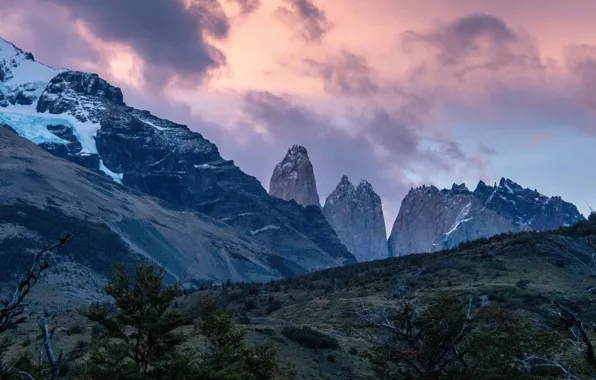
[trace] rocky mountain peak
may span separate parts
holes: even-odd
[[[4,108],[14,105],[31,105],[39,96],[44,89],[47,83],[62,70],[57,70],[39,63],[34,60],[33,54],[25,52],[11,43],[5,40],[0,38],[0,108]]]
[[[375,193],[371,184],[367,181],[361,181],[356,189],[350,181],[345,174],[335,189],[327,198],[322,212],[341,240],[358,261],[365,261],[386,258],[388,254],[385,225],[380,197]]]
[[[459,184],[454,183],[451,188],[451,193],[456,194],[469,194],[470,192],[469,190],[464,183]]]
[[[308,156],[307,149],[299,145],[295,145],[290,148],[282,161],[276,165],[271,178],[269,190],[269,195],[286,200],[294,200],[303,206],[312,205],[320,206],[313,167]]]
[[[288,151],[286,158],[292,160],[309,160],[308,156],[308,152],[306,148],[300,145],[299,145],[294,144]]]
[[[372,186],[368,181],[364,180],[362,180],[359,184],[357,190],[363,192],[374,193],[374,190]]]
[[[525,188],[510,179],[502,178],[493,187],[480,180],[473,193],[463,185],[454,184],[450,190],[444,189],[439,192],[434,191],[432,186],[411,190],[402,202],[400,210],[393,227],[389,241],[389,245],[392,255],[397,256],[405,254],[431,252],[453,247],[462,242],[490,236],[501,233],[534,230],[545,231],[572,224],[583,218],[575,206],[557,197],[550,198],[533,190]]]
[[[350,194],[354,192],[355,188],[346,175],[343,175],[339,183],[332,193],[332,194],[339,195]],[[331,198],[328,197],[328,199],[336,198],[330,196]]]

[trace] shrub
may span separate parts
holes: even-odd
[[[350,355],[357,355],[358,353],[358,349],[355,347],[350,347],[349,352]]]
[[[84,329],[82,326],[78,325],[73,325],[75,326],[72,326],[66,330],[66,334],[70,336],[73,335],[77,335],[83,333]]]
[[[281,309],[282,305],[281,301],[277,299],[271,300],[270,298],[270,301],[268,305],[266,310],[266,314],[268,315],[277,310]]]
[[[336,339],[326,334],[317,331],[309,327],[284,327],[282,330],[282,334],[291,340],[303,346],[314,349],[336,349],[340,347]]]
[[[528,280],[519,280],[516,284],[517,287],[521,289],[526,289],[528,285],[531,282]]]

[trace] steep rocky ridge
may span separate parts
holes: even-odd
[[[356,257],[358,261],[367,261],[388,258],[388,249],[385,224],[380,196],[375,193],[370,183],[363,181],[355,188],[348,178],[344,175],[334,191],[327,197],[323,209],[323,213],[342,241],[346,246]]]
[[[389,248],[391,256],[400,256],[406,254],[432,252],[454,247],[463,242],[491,236],[502,233],[536,230],[545,231],[572,224],[583,218],[574,205],[564,201],[559,197],[548,198],[534,190],[525,189],[513,181],[504,178],[493,186],[488,186],[481,180],[474,192],[469,191],[464,184],[458,185],[454,184],[450,190],[424,186],[411,190],[403,200],[389,239]]]
[[[5,101],[0,104],[0,125],[6,126],[57,156],[108,176],[111,181],[159,198],[186,210],[202,212],[233,228],[270,251],[280,259],[289,272],[284,274],[300,273],[355,261],[316,206],[312,209],[269,196],[257,180],[241,171],[233,162],[222,158],[216,146],[198,133],[192,132],[185,126],[155,117],[149,112],[128,107],[123,100],[122,92],[94,74],[47,68],[7,42],[0,39],[0,53],[2,68],[11,67],[12,81],[23,64],[38,69],[46,75],[33,78],[30,74],[33,70],[21,70],[21,79],[36,97],[31,103],[17,101],[18,96],[6,96],[15,92],[16,87],[4,82],[1,88]]]
[[[305,206],[310,205],[320,206],[320,205],[312,163],[310,162],[306,148],[295,144],[287,153],[283,160],[275,167],[270,181],[269,194],[275,197],[286,200],[294,200],[298,203]]]
[[[264,280],[281,277],[283,272],[289,270],[283,265],[284,260],[265,249],[251,238],[201,213],[178,209],[172,205],[115,183],[111,179],[67,161],[55,157],[5,128],[0,128],[0,251],[4,269],[17,268],[20,264],[19,250],[34,248],[51,241],[74,229],[82,231],[60,254],[60,266],[65,272],[64,280],[74,281],[72,287],[90,277],[101,278],[109,273],[114,262],[122,261],[131,263],[142,259],[163,264],[172,277],[193,280],[218,280],[233,279],[245,281]],[[6,270],[3,275],[12,271]]]

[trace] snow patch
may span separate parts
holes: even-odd
[[[237,215],[237,217],[241,217],[248,216],[258,215],[260,213],[249,212],[245,212],[247,213],[241,213]]]
[[[445,234],[445,235],[449,235],[455,231],[461,223],[464,223],[469,221],[473,219],[473,217],[468,218],[464,219],[463,219],[456,222],[452,229],[446,233]]]
[[[138,119],[141,121],[146,124],[151,126],[158,130],[162,131],[171,129],[172,128],[167,128],[156,125],[156,124],[145,119]]]
[[[451,230],[444,234],[447,235],[447,236],[454,232],[458,227],[461,223],[468,222],[468,221],[473,219],[472,217],[468,218],[465,217],[470,213],[472,203],[468,202],[460,211],[453,226]]]
[[[514,207],[516,207],[516,202],[513,200],[509,199],[504,196],[500,194],[499,193],[499,197],[503,200],[507,202],[513,203]]]
[[[279,230],[280,228],[279,226],[275,225],[268,225],[264,227],[263,228],[251,231],[250,232],[251,235],[255,235],[269,230]]]
[[[111,177],[114,181],[122,185],[123,173],[116,173],[112,171],[105,166],[102,159],[101,161],[100,159],[99,166],[99,170],[103,172],[107,175]]]
[[[506,182],[504,182],[504,186],[507,190],[509,193],[514,194],[514,192],[509,186]]]
[[[82,122],[71,115],[64,114],[56,115],[48,113],[39,113],[27,106],[13,105],[5,108],[0,108],[0,122],[11,126],[19,135],[28,139],[37,144],[48,142],[67,144],[65,140],[59,138],[46,129],[48,125],[63,125],[72,129],[75,136],[81,145],[82,149],[81,154],[98,154],[95,138],[100,127],[100,123],[86,122]]]
[[[200,165],[194,165],[195,168],[200,169],[216,169],[217,167],[213,165],[209,164],[204,164]]]
[[[67,70],[61,69],[55,69],[35,61],[27,58],[25,54],[17,48],[11,43],[0,38],[0,66],[4,67],[5,74],[2,92],[7,93],[19,91],[23,91],[30,95],[34,95],[37,99],[49,82],[57,75]]]

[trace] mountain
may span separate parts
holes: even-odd
[[[370,183],[363,181],[355,188],[348,178],[344,175],[334,191],[327,197],[323,209],[323,213],[330,224],[351,253],[352,252],[359,262],[388,258],[388,249],[385,225],[380,197],[375,193]]]
[[[283,268],[283,276],[344,264],[355,261],[325,219],[318,207],[303,207],[292,201],[285,201],[268,195],[257,179],[245,173],[230,161],[222,158],[216,146],[201,135],[182,125],[156,117],[148,111],[135,109],[126,105],[121,90],[94,74],[49,68],[35,61],[32,55],[24,52],[8,42],[0,39],[0,123],[43,148],[54,155],[101,174],[114,183],[160,199],[184,212],[193,213],[200,212],[260,246],[278,260],[276,267]],[[111,204],[109,196],[104,202]],[[186,230],[189,235],[193,234],[192,230]]]
[[[318,206],[320,205],[312,163],[310,162],[306,148],[295,144],[287,153],[283,160],[275,167],[270,181],[269,194],[274,197],[286,200],[294,200],[303,206],[312,205]]]
[[[460,243],[507,232],[531,231],[547,231],[572,224],[584,218],[574,205],[564,201],[559,197],[547,197],[534,190],[526,189],[511,180],[502,178],[498,185],[490,186],[481,181],[473,192],[469,191],[464,184],[458,185],[454,184],[450,190],[424,186],[411,190],[403,200],[389,239],[389,251],[392,256],[399,256],[414,253],[433,252],[455,247]]]
[[[54,156],[6,128],[0,128],[0,255],[5,270],[0,273],[0,284],[22,265],[19,251],[35,249],[74,230],[81,231],[58,255],[57,263],[52,265],[57,281],[73,292],[95,288],[110,273],[112,264],[119,261],[127,263],[145,260],[164,264],[172,277],[202,280],[233,279],[243,281],[255,281],[279,278],[284,271],[283,260],[264,248],[252,239],[226,225],[198,212],[191,212],[118,184],[105,176]]]

